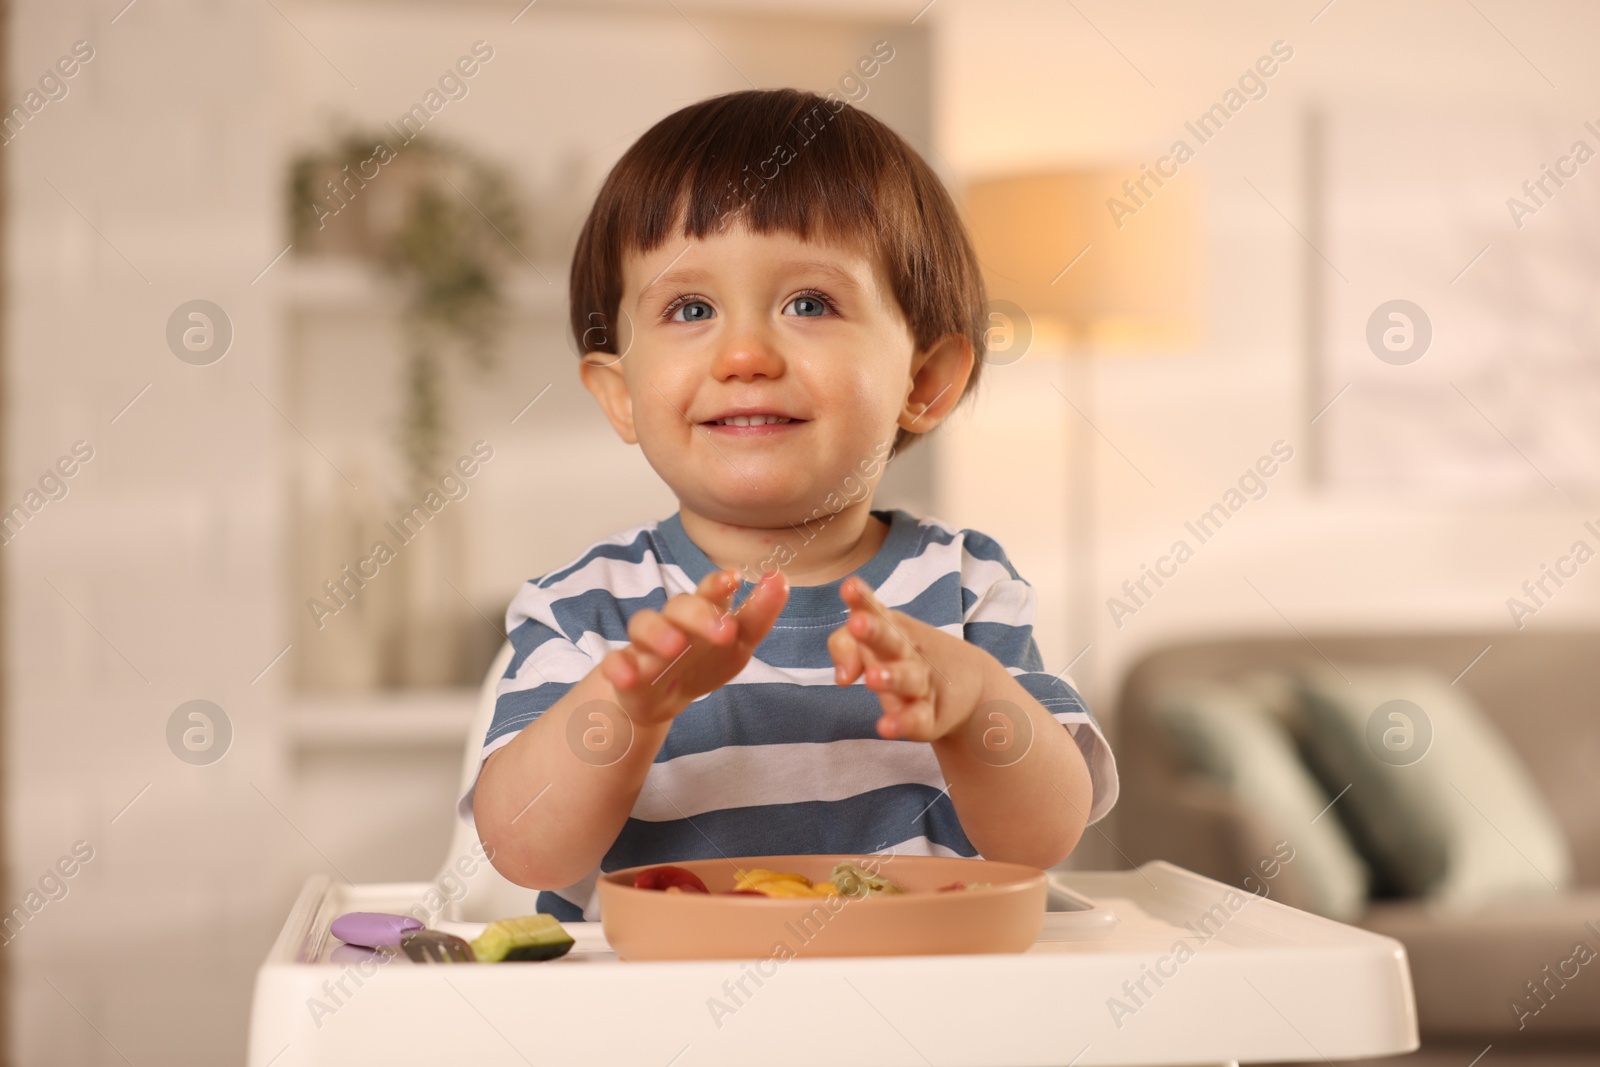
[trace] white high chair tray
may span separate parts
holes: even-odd
[[[542,963],[416,965],[402,957],[363,969],[331,962],[330,921],[347,911],[407,911],[429,889],[428,883],[351,886],[310,878],[257,977],[250,1035],[250,1067],[307,1067],[328,1064],[623,1064],[647,1067],[819,1065],[844,1059],[884,1067],[1155,1065],[1256,1061],[1325,1061],[1405,1053],[1419,1047],[1415,1008],[1405,950],[1397,941],[1296,910],[1158,861],[1128,872],[1052,872],[1052,908],[1038,942],[1020,954],[694,961],[621,961],[608,949],[600,923],[562,923],[577,941],[566,957]],[[434,917],[428,925],[471,938],[483,927]]]

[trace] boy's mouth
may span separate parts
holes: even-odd
[[[736,433],[740,435],[763,434],[782,432],[805,423],[805,419],[770,411],[748,411],[732,412],[700,424],[707,429]]]

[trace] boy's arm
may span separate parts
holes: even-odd
[[[964,832],[982,857],[1044,868],[1055,866],[1071,854],[1087,827],[1093,789],[1089,769],[1070,731],[1015,679],[991,653],[936,630],[932,632],[958,643],[969,652],[940,670],[975,673],[978,692],[961,725],[931,742],[949,788],[949,794]],[[1028,743],[1021,759],[995,758],[983,739],[991,731],[1009,731],[1011,744]]]
[[[694,592],[671,597],[659,612],[640,608],[627,621],[628,645],[616,648],[506,744],[484,760],[473,797],[473,820],[495,868],[512,882],[531,888],[558,889],[575,883],[596,867],[621,831],[674,718],[693,701],[727,683],[741,671],[776,620],[789,594],[782,574],[765,575],[736,612],[728,610],[739,580],[731,571],[719,570],[705,576]],[[610,730],[608,741],[622,752],[596,751],[576,740],[592,729]],[[584,724],[572,724],[573,714],[584,718]]]
[[[838,684],[850,684],[858,677],[879,694],[885,713],[878,726],[881,735],[931,743],[964,833],[982,856],[1048,869],[1072,853],[1088,824],[1094,787],[1089,768],[1071,733],[988,650],[903,612],[887,610],[857,577],[842,584],[840,592],[853,611],[850,620],[830,637]],[[1025,746],[1021,757],[1013,754],[1017,745]]]
[[[621,716],[617,692],[597,667],[483,763],[473,803],[474,822],[496,869],[514,883],[532,888],[555,889],[573,884],[595,868],[623,827],[671,722],[632,724]],[[568,743],[569,718],[584,705],[597,700],[607,702],[613,742],[628,746],[616,761],[598,765],[576,758]]]

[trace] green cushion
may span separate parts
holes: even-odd
[[[1331,794],[1350,786],[1336,806],[1376,874],[1378,891],[1423,898],[1441,907],[1466,906],[1503,896],[1554,893],[1572,884],[1572,862],[1566,838],[1536,785],[1507,742],[1464,692],[1423,669],[1340,667],[1306,672],[1300,679],[1303,715],[1301,743],[1307,761]]]
[[[1293,859],[1311,896],[1308,909],[1343,922],[1357,918],[1365,908],[1369,881],[1367,868],[1337,818],[1322,813],[1332,799],[1303,764],[1286,729],[1263,703],[1255,688],[1197,680],[1173,682],[1154,694],[1151,705],[1157,720],[1164,726],[1191,771],[1219,783],[1260,819],[1269,836],[1293,846]]]

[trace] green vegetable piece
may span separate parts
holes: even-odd
[[[576,941],[549,913],[493,921],[470,943],[475,956],[479,962],[538,961],[554,959],[566,954]]]
[[[859,865],[851,862],[843,862],[835,866],[829,878],[834,884],[842,896],[857,897],[899,893],[903,892],[902,887],[886,877],[875,874]]]

